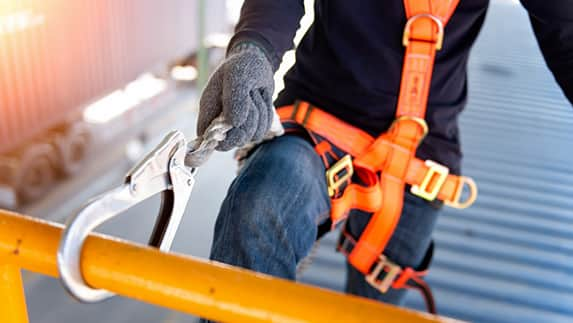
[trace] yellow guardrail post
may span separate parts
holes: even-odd
[[[13,323],[23,323],[28,322],[28,318],[20,269],[14,265],[8,264],[0,264],[0,322]]]
[[[219,321],[232,322],[430,322],[454,321],[436,316],[404,309],[374,301],[301,284],[218,263],[187,256],[161,252],[155,248],[138,245],[94,233],[88,237],[82,250],[81,267],[84,278],[89,285],[145,302]],[[24,297],[17,267],[54,277],[58,276],[56,255],[62,231],[62,225],[0,210],[0,263],[5,264],[2,268],[2,296],[9,295],[9,302],[4,301],[0,308],[14,314],[5,318],[0,314],[3,323],[26,322]]]

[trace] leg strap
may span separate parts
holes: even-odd
[[[433,294],[430,287],[423,279],[427,274],[433,256],[434,244],[433,241],[428,248],[421,264],[416,268],[399,266],[382,253],[372,266],[371,270],[365,276],[366,281],[374,288],[383,293],[387,292],[390,288],[399,289],[414,289],[419,291],[425,300],[427,310],[429,313],[436,314],[436,308]],[[351,254],[356,244],[356,240],[345,230],[341,233],[337,248],[338,251],[346,255]]]

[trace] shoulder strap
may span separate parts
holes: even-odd
[[[436,51],[442,48],[444,28],[460,0],[404,0],[405,9],[408,20],[404,30],[403,43],[406,47],[396,117],[407,116],[424,119]]]

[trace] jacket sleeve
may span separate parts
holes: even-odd
[[[573,104],[573,3],[568,0],[559,1],[533,0],[522,0],[524,7],[528,10],[532,26],[539,45],[545,59],[546,63],[569,101]]]
[[[236,43],[248,41],[254,42],[262,48],[272,64],[274,70],[278,69],[283,55],[286,51],[293,48],[293,38],[300,25],[300,21],[304,13],[304,0],[245,0],[241,10],[240,18],[235,30],[235,34],[231,40],[228,47],[230,50]]]

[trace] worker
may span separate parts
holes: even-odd
[[[425,0],[381,1],[316,0],[314,21],[296,49],[296,62],[284,77],[285,86],[273,104],[274,76],[285,52],[293,47],[293,38],[304,12],[303,0],[246,0],[224,61],[213,73],[201,97],[197,128],[199,136],[219,114],[234,126],[216,149],[225,151],[251,143],[259,144],[246,155],[244,165],[230,187],[216,220],[211,259],[287,279],[295,279],[297,264],[308,255],[315,241],[324,233],[335,228],[343,228],[339,250],[348,254],[346,292],[394,304],[401,304],[405,296],[404,281],[413,279],[414,285],[425,284],[414,273],[425,270],[431,256],[432,234],[444,202],[460,207],[462,196],[475,189],[470,179],[460,176],[461,151],[458,118],[467,100],[467,63],[471,48],[485,19],[488,1]],[[565,2],[524,1],[539,45],[548,65],[569,101],[573,101],[573,5]],[[262,141],[278,114],[283,122],[285,135]],[[375,190],[377,195],[361,195],[360,187]],[[373,234],[381,224],[386,239]],[[352,188],[359,198],[347,195]],[[340,206],[343,196],[349,205]],[[391,274],[390,282],[383,277]]]

